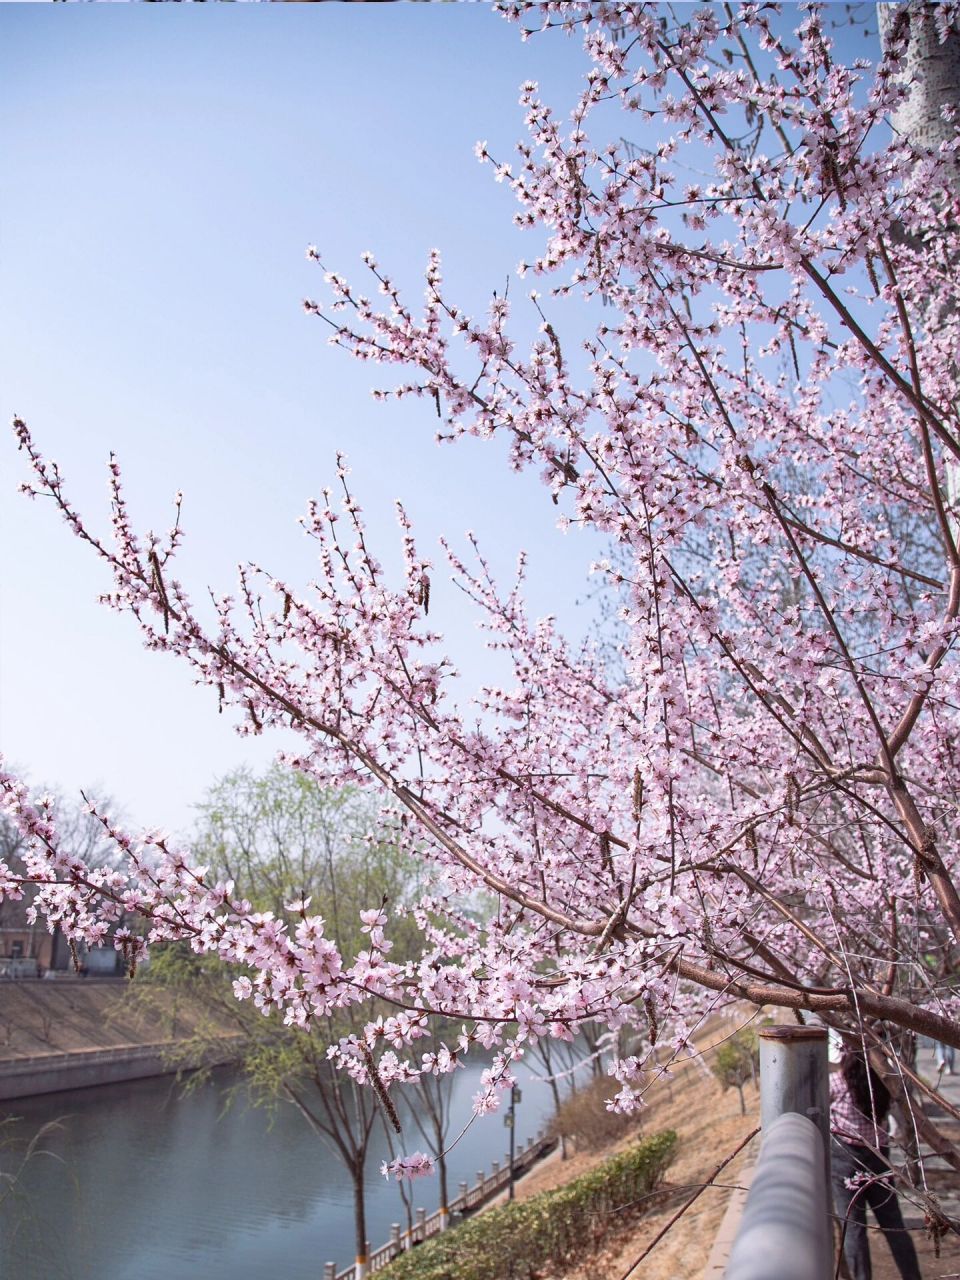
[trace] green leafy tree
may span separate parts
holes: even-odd
[[[218,780],[200,806],[194,854],[218,879],[231,878],[241,884],[254,909],[282,915],[291,900],[311,900],[310,911],[324,916],[327,932],[344,954],[354,954],[366,944],[359,912],[380,899],[395,909],[416,900],[419,865],[390,840],[389,814],[383,821],[356,790],[323,788],[305,776],[274,766],[261,776],[243,768]],[[214,957],[197,955],[185,942],[154,950],[147,983],[139,999],[162,995],[162,1007],[170,1011],[172,991],[204,1005],[208,1013],[199,1032],[178,1042],[177,1056],[184,1065],[209,1064],[190,1076],[189,1083],[201,1081],[217,1058],[225,1028],[235,1031],[239,1046],[240,1084],[257,1105],[292,1105],[345,1169],[353,1189],[356,1253],[366,1253],[364,1179],[372,1138],[378,1125],[393,1123],[377,1094],[328,1064],[326,1046],[342,1037],[361,1033],[370,1013],[349,1006],[308,1027],[288,1026],[262,1014],[252,1001],[236,1001],[231,987],[239,973]],[[395,954],[423,945],[412,917],[393,931]]]
[[[725,1091],[733,1086],[738,1090],[742,1114],[746,1114],[744,1086],[748,1081],[757,1081],[759,1066],[759,1044],[756,1030],[744,1027],[722,1043],[715,1052],[711,1064],[711,1069]]]

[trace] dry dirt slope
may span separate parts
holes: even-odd
[[[202,1025],[209,1025],[211,1015],[197,1003],[170,995],[161,1012],[146,1013],[131,997],[134,993],[126,981],[101,981],[86,979],[53,981],[0,981],[0,1063],[32,1056],[135,1045],[151,1045],[195,1034]],[[234,1029],[224,1024],[221,1029],[226,1033]]]
[[[722,1158],[736,1147],[758,1123],[757,1095],[752,1086],[746,1086],[747,1115],[742,1117],[736,1089],[723,1092],[701,1058],[677,1066],[673,1080],[652,1086],[642,1118],[642,1130],[651,1133],[672,1127],[678,1134],[677,1154],[669,1170],[665,1195],[657,1208],[625,1234],[612,1227],[610,1244],[603,1254],[563,1276],[562,1280],[618,1280],[694,1189],[709,1176]],[[645,1280],[700,1280],[732,1188],[748,1160],[745,1152],[723,1171],[719,1187],[707,1190],[634,1273]],[[524,1197],[563,1183],[601,1162],[611,1153],[609,1149],[596,1155],[578,1154],[563,1162],[555,1161],[531,1173],[518,1190]],[[613,1150],[635,1143],[641,1129],[638,1125]]]

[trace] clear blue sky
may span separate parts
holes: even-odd
[[[295,524],[307,498],[332,479],[335,449],[346,448],[377,549],[387,560],[397,542],[391,500],[406,500],[424,544],[474,528],[505,574],[522,545],[531,550],[533,611],[558,613],[582,631],[586,617],[574,608],[597,544],[553,531],[555,510],[534,478],[510,475],[498,447],[472,442],[438,450],[431,404],[375,405],[368,394],[377,372],[326,346],[323,322],[302,315],[301,298],[323,294],[318,270],[304,259],[305,245],[317,242],[332,267],[360,276],[358,254],[368,248],[419,296],[425,252],[439,245],[452,293],[476,313],[531,246],[511,225],[512,197],[472,155],[478,138],[505,157],[523,131],[517,88],[529,76],[564,113],[574,103],[585,67],[578,42],[556,35],[526,43],[485,5],[323,5],[311,6],[1,6],[0,11],[3,201],[0,217],[0,409],[29,421],[44,452],[60,462],[78,504],[99,529],[106,523],[104,459],[117,450],[141,527],[168,527],[170,496],[183,488],[188,537],[179,572],[194,592],[232,586],[236,561],[251,558],[301,581],[310,575],[309,549]],[[280,743],[236,739],[208,691],[194,688],[188,668],[142,650],[134,625],[95,604],[109,580],[89,552],[70,537],[47,504],[17,497],[22,464],[9,437],[0,440],[0,743],[31,776],[69,791],[98,786],[112,793],[137,823],[187,829],[194,804],[213,777],[240,763],[265,764]],[[484,670],[463,599],[437,573],[435,610],[469,674]]]

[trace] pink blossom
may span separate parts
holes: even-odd
[[[435,1165],[434,1158],[422,1152],[416,1152],[409,1156],[402,1156],[381,1164],[381,1174],[388,1179],[392,1176],[398,1181],[406,1179],[410,1180],[431,1175],[434,1171]]]

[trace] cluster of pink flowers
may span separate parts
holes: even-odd
[[[148,941],[179,937],[249,969],[235,992],[299,1024],[374,995],[397,1010],[331,1050],[331,1058],[362,1081],[378,1056],[379,1087],[453,1069],[475,1045],[499,1051],[474,1111],[494,1110],[523,1046],[598,1022],[617,1037],[617,1108],[634,1109],[644,1073],[685,1052],[704,1015],[735,1000],[778,1005],[862,1025],[885,1052],[884,1023],[960,1044],[960,1001],[945,979],[960,944],[957,860],[960,579],[956,354],[960,347],[960,218],[954,142],[923,153],[885,123],[907,94],[901,75],[913,26],[934,20],[939,38],[955,39],[953,6],[912,7],[875,68],[838,59],[820,7],[805,8],[795,33],[766,6],[684,8],[676,20],[654,5],[549,3],[500,6],[523,26],[581,28],[592,70],[568,125],[524,85],[527,135],[512,166],[477,148],[516,197],[518,223],[543,230],[542,250],[523,269],[550,284],[529,300],[536,335],[526,351],[511,333],[513,303],[496,296],[485,319],[475,321],[445,295],[437,252],[427,263],[425,308],[418,318],[372,255],[364,255],[378,304],[333,271],[323,275],[331,302],[306,306],[331,327],[331,341],[361,360],[400,368],[403,381],[386,395],[429,397],[442,417],[441,436],[505,439],[512,465],[542,474],[550,517],[595,528],[610,538],[611,555],[595,569],[616,601],[619,633],[613,662],[593,643],[578,647],[524,609],[522,558],[515,583],[501,590],[473,538],[469,561],[444,545],[445,564],[480,613],[490,647],[508,656],[512,675],[465,706],[454,694],[454,666],[428,621],[432,583],[442,581],[398,506],[404,573],[393,583],[371,550],[345,467],[302,518],[320,566],[311,590],[245,564],[236,595],[217,597],[215,624],[206,624],[174,573],[182,533],[139,539],[112,461],[112,540],[91,533],[21,421],[14,426],[34,473],[28,489],[47,494],[114,574],[108,605],[137,618],[148,647],[178,655],[248,734],[291,725],[303,742],[287,763],[321,780],[370,786],[407,815],[398,840],[432,872],[417,913],[425,944],[418,963],[392,963],[385,908],[363,912],[367,949],[342,957],[307,902],[290,903],[290,920],[259,914],[155,834],[135,840],[102,821],[126,858],[125,872],[90,872],[60,848],[48,808],[4,775],[5,806],[31,841],[26,878],[40,885],[35,908],[70,937],[92,939],[122,912],[142,915]],[[454,1048],[406,1058],[433,1013],[465,1024]],[[608,304],[591,333],[562,331],[572,298]],[[426,1156],[387,1165],[397,1177],[427,1171]],[[469,908],[481,891],[499,904],[483,924]],[[684,148],[713,170],[691,185]],[[0,867],[0,892],[17,895],[22,878]],[[627,113],[612,142],[605,120],[614,107]]]
[[[397,1181],[427,1176],[434,1172],[435,1162],[432,1157],[422,1152],[416,1152],[409,1156],[398,1157],[388,1162],[381,1162],[381,1174],[387,1178],[393,1176]]]

